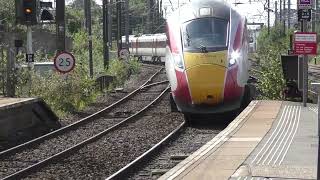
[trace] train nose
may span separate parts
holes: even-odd
[[[200,105],[204,104],[211,105],[215,105],[221,103],[223,100],[224,92],[225,76],[227,69],[226,65],[227,63],[227,54],[225,50],[221,52],[203,53],[185,53],[184,57],[186,68],[186,72],[190,94],[192,101],[193,105]]]
[[[190,93],[193,104],[199,105],[204,104],[213,105],[221,103],[223,101],[223,97],[224,83],[226,68],[222,66],[216,65],[205,64],[203,65],[195,66],[186,70],[188,81]]]

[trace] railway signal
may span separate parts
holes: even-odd
[[[16,19],[17,23],[23,24],[26,25],[36,25],[37,23],[37,1],[35,0],[17,0],[15,1],[16,11]]]
[[[40,19],[42,21],[52,21],[54,20],[54,16],[53,15],[50,11],[50,9],[54,8],[53,7],[52,2],[44,2],[40,1],[41,14]]]

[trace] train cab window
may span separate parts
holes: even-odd
[[[184,24],[182,32],[184,49],[185,48],[190,49],[196,49],[204,47],[206,48],[223,47],[227,47],[228,31],[228,21],[226,20],[210,17],[207,18],[195,19]]]

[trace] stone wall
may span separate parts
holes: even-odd
[[[56,37],[55,33],[49,32],[48,30],[40,29],[36,29],[34,30],[33,31],[33,50],[34,52],[39,51],[46,53],[55,53],[56,49]],[[2,33],[2,39],[0,35],[0,40],[1,42],[5,42],[5,44],[11,44],[12,47],[14,47],[14,41],[15,39],[19,39],[23,40],[23,46],[21,49],[22,53],[26,51],[26,41],[27,41],[26,37],[26,33]],[[69,51],[72,49],[72,39],[68,37],[66,37],[66,50]]]

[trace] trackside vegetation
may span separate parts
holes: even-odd
[[[103,55],[102,42],[98,41],[96,36],[94,37],[95,47],[93,50],[94,58],[94,67],[95,73],[94,77],[98,77],[100,75],[110,75],[115,77],[114,80],[104,92],[101,92],[96,83],[96,78],[90,78],[88,70],[88,53],[86,47],[86,42],[87,34],[81,31],[74,34],[73,40],[76,45],[73,48],[72,52],[76,59],[76,66],[74,70],[66,76],[54,71],[50,73],[42,74],[24,68],[17,71],[17,78],[16,93],[18,97],[39,97],[45,100],[49,105],[61,118],[69,113],[80,111],[90,104],[96,101],[97,97],[103,93],[108,93],[108,89],[110,90],[116,87],[122,86],[129,76],[137,74],[140,69],[140,63],[134,60],[130,61],[123,61],[116,59],[111,60],[110,64],[108,69],[104,69],[102,59]],[[20,55],[20,61],[24,61],[23,55]],[[38,56],[42,56],[39,53]]]
[[[91,1],[92,5],[93,56],[94,72],[94,78],[89,78],[88,65],[88,35],[85,30],[84,25],[84,15],[83,0],[72,0],[66,7],[66,33],[73,43],[69,50],[76,57],[76,66],[74,70],[66,76],[56,72],[43,74],[40,74],[22,66],[25,64],[25,52],[20,51],[16,59],[16,69],[12,75],[15,83],[16,97],[38,97],[43,98],[56,113],[61,117],[73,112],[80,111],[93,102],[103,93],[106,93],[116,87],[122,86],[129,76],[134,75],[140,71],[140,63],[134,60],[130,61],[121,61],[115,58],[111,59],[109,64],[109,68],[105,69],[103,65],[102,18],[102,8],[95,1]],[[5,36],[0,33],[0,57],[2,61],[0,63],[0,78],[1,91],[6,92],[6,69],[7,49],[12,42],[11,37],[21,38],[22,40],[26,40],[26,27],[24,26],[15,24],[15,9],[14,1],[1,1],[0,2],[1,9],[0,16],[1,23],[5,23]],[[130,32],[141,34],[145,32],[144,22],[147,15],[146,7],[146,2],[141,0],[131,0],[130,5],[131,23]],[[102,93],[96,83],[96,78],[103,75],[110,75],[114,77],[114,81]],[[56,52],[50,52],[44,47],[45,51],[40,50],[35,53],[35,62],[48,61],[52,61]],[[40,25],[33,26],[33,30],[41,32],[43,31],[54,34],[55,30],[54,25]],[[116,25],[112,29],[113,35],[116,34]],[[113,20],[116,21],[115,12],[113,12]],[[53,38],[48,41],[54,41]]]
[[[268,35],[267,27],[262,29],[259,36],[257,40],[258,48],[257,53],[257,61],[258,65],[261,69],[258,70],[261,72],[256,75],[259,77],[258,89],[261,94],[260,99],[272,99],[270,100],[282,99],[282,91],[285,85],[285,82],[283,77],[283,73],[281,65],[281,55],[286,55],[289,47],[289,34],[293,32],[287,32],[285,35],[283,32],[280,25],[276,25],[270,29],[270,34]]]

